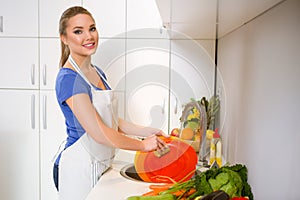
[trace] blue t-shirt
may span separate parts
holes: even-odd
[[[73,96],[77,94],[84,93],[88,94],[92,102],[91,93],[91,88],[89,84],[75,71],[71,69],[67,68],[61,68],[58,73],[56,80],[56,94],[57,100],[65,118],[67,136],[65,148],[69,147],[77,141],[85,132],[85,131],[76,118],[72,111],[67,104],[66,100]],[[106,80],[106,77],[104,73],[101,69],[97,68],[101,74]],[[55,162],[56,165],[59,165],[60,155],[59,155]],[[105,81],[102,80],[106,88],[110,89],[109,85],[107,85]],[[101,90],[100,88],[94,88]]]

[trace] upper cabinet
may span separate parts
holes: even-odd
[[[34,38],[0,38],[0,53],[1,57],[0,62],[0,71],[1,69],[0,78],[0,88],[9,88],[32,89],[38,89],[39,85],[39,79],[38,72],[39,74],[38,59],[38,39]]]
[[[95,19],[97,28],[98,28],[100,38],[103,37],[120,37],[124,38],[126,29],[126,0],[112,0],[108,1],[104,0],[93,0],[95,1],[87,0],[83,0],[83,6],[89,10],[92,14]]]
[[[165,27],[169,30],[171,30],[171,38],[178,39],[183,39],[188,37],[195,39],[211,39],[215,38],[215,31],[217,0],[188,0],[184,1],[178,0],[156,0],[156,3]]]
[[[60,17],[64,10],[65,10],[69,7],[77,5],[82,5],[80,0],[50,0],[52,1],[46,0],[39,0],[39,14],[40,22],[39,21],[40,30],[39,28],[40,33],[40,37],[58,37],[59,35],[58,26],[59,28],[59,21]],[[34,10],[33,9],[34,7],[27,9],[23,9],[25,8],[20,6],[20,9],[24,10],[28,11],[26,13],[32,13],[27,10]],[[24,2],[24,6],[26,4],[27,7],[28,1],[21,1],[19,0],[20,2]],[[37,0],[36,1],[34,6],[37,7],[37,4],[38,5]],[[30,0],[31,3],[34,0]],[[14,5],[11,2],[10,5]],[[37,15],[35,19],[38,19]],[[37,12],[38,8],[35,9]],[[26,24],[26,28],[27,30],[27,26]],[[15,12],[14,15],[15,17]]]
[[[29,0],[25,1],[21,0],[1,0],[0,11],[0,37],[34,37],[38,36],[38,0]]]
[[[127,0],[127,38],[168,38],[167,30],[163,26],[163,21],[157,6],[155,0]]]
[[[59,64],[60,58],[60,39],[58,38],[41,38],[40,41],[40,71],[39,75],[40,85],[40,89],[54,89],[55,87],[56,76],[60,68]]]
[[[217,18],[219,19],[218,38],[249,21],[278,3],[284,0],[263,0],[265,1],[257,0],[188,0],[184,1],[178,0],[155,0],[164,25],[168,29],[172,32],[171,38],[176,38],[189,37],[195,39],[216,39],[216,28]]]
[[[278,3],[282,2],[284,0],[250,0],[252,1],[246,0],[219,0],[219,37],[221,37],[231,31],[235,29],[259,15],[272,7]]]
[[[170,60],[170,41],[166,39],[142,39],[128,39],[126,45],[126,76],[122,82],[126,82],[126,119],[140,125],[158,128],[168,133],[169,93],[169,74],[170,66],[169,68]]]

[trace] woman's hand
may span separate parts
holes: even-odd
[[[167,138],[171,136],[170,135],[165,133],[161,130],[157,129],[157,130],[154,134],[158,136],[162,136]]]
[[[146,151],[159,150],[165,148],[166,144],[160,137],[157,136],[159,135],[163,135],[162,132],[159,132],[159,133],[151,135],[152,136],[149,136],[142,141],[142,142],[144,146],[144,150],[142,151]]]

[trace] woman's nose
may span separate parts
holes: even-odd
[[[93,34],[89,31],[87,31],[86,34],[86,38],[89,39],[93,38]]]

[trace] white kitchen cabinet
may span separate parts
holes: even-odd
[[[191,101],[191,97],[199,101],[202,97],[206,97],[209,101],[209,99],[214,93],[213,89],[214,83],[214,63],[212,58],[209,53],[214,47],[214,42],[212,39],[210,42],[206,41],[188,40],[171,40],[171,50],[170,63],[171,61],[170,74],[171,78],[170,89],[171,93],[170,98],[170,127],[173,128],[177,127],[180,128],[179,120],[182,113],[182,105],[183,105]]]
[[[57,74],[60,68],[59,64],[60,60],[60,39],[56,38],[41,38],[40,41],[40,71],[39,69],[40,75],[40,89],[54,89],[55,87],[55,83]]]
[[[65,121],[56,99],[55,91],[40,91],[40,134],[41,170],[41,200],[54,200],[58,199],[57,191],[54,184],[53,177],[53,169],[54,157],[58,151],[61,143],[62,145],[66,138],[66,130]],[[60,146],[63,147],[63,145]]]
[[[131,38],[168,38],[168,34],[167,30],[163,28],[163,22],[157,6],[156,1],[142,0],[127,0],[127,21],[126,26],[127,24],[126,31],[127,29],[126,37]]]
[[[39,79],[38,72],[39,74],[38,57],[38,39],[34,38],[0,38],[0,52],[1,56],[0,63],[0,71],[1,69],[0,78],[0,88],[7,88],[30,89],[38,89],[39,85]]]
[[[66,138],[64,119],[57,103],[54,91],[46,91],[18,90],[0,90],[1,105],[0,106],[1,112],[0,117],[2,121],[0,130],[1,158],[2,162],[1,179],[1,186],[0,193],[1,199],[6,199],[15,200],[19,199],[30,200],[53,200],[58,199],[56,189],[53,180],[53,159],[60,145]]]
[[[126,60],[126,76],[124,77],[126,84],[126,119],[135,123],[147,126],[151,126],[162,129],[168,134],[172,128],[180,127],[180,117],[182,113],[182,106],[190,101],[191,98],[200,99],[205,96],[209,99],[213,95],[214,77],[214,63],[210,53],[214,47],[214,41],[177,40],[159,39],[127,39]]]
[[[124,38],[125,33],[126,15],[125,16],[126,10],[126,0],[112,0],[108,1],[104,0],[83,0],[83,6],[89,10],[93,16],[96,22],[96,25],[99,32],[99,36],[102,37],[120,37]]]
[[[216,35],[216,30],[217,4],[217,0],[185,0],[184,3],[180,0],[172,0],[168,9],[171,7],[171,11],[164,9],[163,10],[162,1],[156,0],[157,4],[161,11],[161,15],[168,15],[169,11],[171,14],[171,18],[166,22],[170,22],[170,28],[172,32],[171,37],[178,39],[184,39],[188,37],[196,39],[214,39]]]
[[[135,123],[146,126],[150,126],[162,129],[166,132],[168,131],[168,116],[169,108],[168,104],[169,98],[169,40],[165,39],[127,39],[126,70],[126,75],[125,79],[126,85],[126,119]]]
[[[40,37],[59,37],[59,20],[63,12],[69,7],[77,5],[81,6],[81,0],[50,0],[52,1],[44,0],[39,0],[39,17],[40,21],[39,25],[40,29]]]
[[[0,195],[1,199],[18,200],[20,199],[25,200],[39,200],[39,174],[40,170],[39,161],[39,115],[38,108],[39,104],[38,91],[24,90],[0,90],[0,97],[1,101],[0,108],[0,117],[1,121],[0,134],[1,163],[0,178],[1,187],[0,188]]]
[[[1,0],[0,5],[0,37],[29,37],[38,37],[38,0],[29,0],[25,1],[21,0]],[[15,49],[19,46],[14,46]]]

